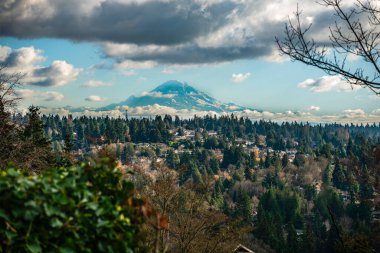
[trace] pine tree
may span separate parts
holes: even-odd
[[[287,229],[287,248],[286,246],[287,252],[291,253],[295,253],[299,252],[299,248],[298,237],[295,228],[293,224],[290,224]]]
[[[332,181],[335,187],[342,190],[346,190],[347,188],[346,176],[344,171],[341,165],[340,164],[338,159],[336,159],[335,164],[335,166],[332,175]]]
[[[22,166],[30,172],[39,172],[39,171],[55,165],[55,161],[51,146],[51,142],[45,137],[42,122],[39,115],[39,108],[34,106],[30,106],[27,114],[28,122],[25,127],[23,133],[23,147],[24,157]]]

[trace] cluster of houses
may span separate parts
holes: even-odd
[[[266,147],[265,142],[266,136],[262,135],[258,135],[257,139],[258,143],[248,139],[238,138],[235,139],[234,142],[239,145],[249,154],[253,154],[258,162],[261,160],[265,160],[268,153],[270,156],[275,155],[281,158],[285,155],[287,155],[289,162],[293,162],[295,158],[297,151],[296,149],[282,150],[274,150],[270,147]],[[197,138],[203,143],[203,138],[201,134],[200,134],[194,130],[183,130],[183,134],[178,134],[178,132],[174,132],[174,141],[179,141],[188,140],[194,143]],[[223,153],[220,149],[215,149],[214,152],[217,157],[221,160],[223,159]],[[214,131],[208,131],[207,134],[209,137],[218,135],[218,133]],[[175,153],[180,153],[184,151],[180,148]]]

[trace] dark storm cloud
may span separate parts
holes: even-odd
[[[47,37],[68,39],[78,41],[85,41],[96,42],[101,46],[106,57],[115,58],[117,62],[130,61],[140,62],[149,61],[166,64],[193,64],[214,63],[245,59],[265,57],[272,60],[277,60],[278,50],[275,43],[275,36],[282,37],[284,33],[284,26],[287,21],[287,17],[295,10],[297,1],[279,0],[272,0],[271,5],[274,9],[268,8],[268,2],[259,0],[246,1],[234,0],[153,0],[53,0],[0,0],[0,36],[11,36],[21,38],[34,38]],[[310,33],[321,46],[329,43],[327,28],[334,22],[334,16],[331,9],[314,9],[319,6],[312,0],[305,0],[306,13],[312,13],[313,27]]]
[[[159,50],[155,52],[143,52],[133,55],[109,56],[116,58],[120,63],[124,60],[130,60],[139,62],[142,61],[149,61],[151,60],[159,63],[168,64],[191,64],[214,63],[237,60],[238,59],[246,59],[259,57],[263,57],[271,53],[272,48],[265,45],[252,45],[241,47],[234,46],[224,47],[201,47],[195,44],[187,45],[179,47],[173,47],[161,52]]]
[[[224,25],[228,20],[227,16],[236,8],[237,4],[227,1],[210,5],[205,8],[199,3],[184,0],[171,2],[151,1],[139,3],[125,3],[113,1],[104,1],[89,11],[84,10],[78,5],[78,1],[74,0],[42,1],[37,4],[32,4],[27,0],[19,0],[13,1],[5,0],[0,3],[0,36],[12,36],[22,38],[29,38],[48,37],[63,38],[82,41],[108,41],[120,43],[153,44],[166,45],[186,42],[215,30]]]

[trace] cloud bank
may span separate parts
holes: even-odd
[[[101,47],[105,56],[114,58],[119,64],[140,62],[145,63],[149,61],[168,65],[173,64],[198,64],[217,63],[242,59],[261,58],[272,61],[280,61],[274,41],[274,36],[282,36],[285,23],[297,7],[297,0],[274,0],[270,2],[258,0],[143,0],[57,0],[53,1],[45,0],[5,0],[0,2],[0,36],[11,36],[19,38],[40,38],[44,37],[68,39],[75,41],[85,41],[98,43]],[[328,42],[327,31],[329,26],[332,22],[332,10],[316,4],[314,0],[306,0],[300,3],[300,8],[304,10],[304,18],[303,23],[308,24],[313,20],[314,24],[311,32],[319,43]],[[349,7],[354,1],[348,0],[344,3]]]
[[[278,112],[272,112],[266,111],[260,112],[252,110],[247,110],[234,112],[234,115],[240,117],[247,117],[253,120],[269,120],[277,122],[289,122],[296,121],[301,122],[324,123],[337,123],[348,124],[352,123],[357,124],[364,123],[362,124],[380,122],[380,109],[372,110],[374,111],[368,113],[361,109],[348,109],[337,115],[316,115],[310,112],[296,112],[292,111]],[[199,116],[212,115],[220,116],[223,115],[227,115],[227,113],[219,113],[212,111],[201,111],[184,109],[180,110],[156,104],[154,105],[144,106],[132,108],[126,106],[117,108],[118,109],[107,111],[98,111],[86,110],[83,112],[71,112],[64,108],[42,108],[41,111],[45,114],[51,114],[66,115],[70,113],[78,117],[83,115],[95,117],[103,117],[107,116],[114,117],[123,117],[127,109],[129,116],[143,116],[148,117],[158,115],[166,115],[164,114],[175,115],[185,118],[193,117],[195,115]]]

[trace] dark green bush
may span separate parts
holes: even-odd
[[[136,250],[138,239],[138,226],[142,220],[138,207],[139,201],[134,198],[133,184],[124,179],[121,172],[115,167],[113,162],[105,160],[98,165],[92,166],[85,165],[67,168],[52,169],[44,171],[40,176],[28,176],[11,166],[5,170],[0,170],[0,252],[132,252]]]

